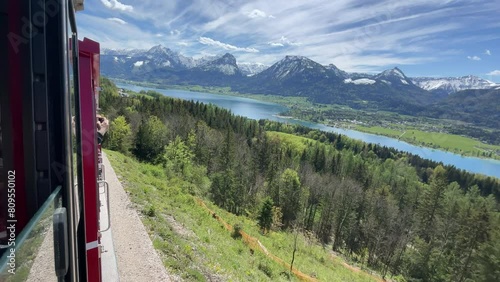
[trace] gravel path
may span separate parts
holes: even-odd
[[[103,153],[103,162],[105,166],[106,180],[109,184],[110,196],[112,231],[115,252],[117,260],[119,276],[121,282],[138,282],[142,281],[149,282],[172,281],[166,271],[158,254],[154,248],[146,230],[117,177],[105,153]]]

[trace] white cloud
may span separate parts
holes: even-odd
[[[177,45],[182,46],[190,46],[190,44],[186,42],[182,41],[181,42],[177,42]]]
[[[162,38],[157,37],[156,34],[140,28],[129,22],[125,25],[114,23],[110,23],[109,19],[90,15],[87,13],[82,13],[78,15],[79,17],[79,38],[87,37],[100,43],[102,48],[123,49],[149,49],[151,46],[159,44],[163,42]]]
[[[252,53],[256,53],[260,51],[254,48],[245,48],[239,47],[225,43],[206,37],[199,37],[199,42],[205,45],[220,47],[226,50],[239,51]]]
[[[253,18],[264,18],[268,15],[265,12],[257,9],[254,9],[254,10],[248,13],[247,14],[248,17]]]
[[[287,38],[284,36],[282,36],[278,42],[269,42],[268,44],[274,47],[294,46],[299,46],[302,44],[295,42],[291,41]]]
[[[119,18],[108,18],[108,20],[121,24],[126,24],[127,22]]]
[[[496,76],[500,76],[500,70],[496,70],[492,71],[488,73],[487,74],[487,75]]]
[[[491,51],[487,49],[486,49],[484,54],[489,55],[491,55]]]
[[[466,57],[470,60],[479,61],[482,59],[480,57],[476,56],[468,56]]]
[[[181,32],[179,30],[175,29],[170,31],[170,35],[176,36],[181,34]]]
[[[133,11],[133,6],[124,4],[120,2],[117,0],[101,0],[102,4],[106,6],[107,8],[116,10],[127,11]]]

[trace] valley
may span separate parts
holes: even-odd
[[[167,89],[175,89],[198,92],[249,98],[282,105],[290,109],[279,116],[287,116],[306,121],[320,123],[338,128],[351,129],[398,139],[414,145],[443,150],[464,156],[484,158],[500,159],[500,130],[486,129],[459,121],[407,115],[385,111],[359,110],[343,105],[312,103],[305,97],[293,97],[273,95],[253,94],[246,94],[232,91],[230,87],[215,87],[195,85],[160,85],[152,83],[116,79],[116,81],[131,84],[154,88]],[[410,134],[402,134],[409,131]]]
[[[100,103],[103,112],[111,121],[110,131],[103,144],[109,159],[138,210],[155,246],[169,271],[189,281],[273,281],[302,279],[308,281],[368,281],[383,279],[404,280],[482,280],[492,268],[483,268],[484,263],[491,264],[498,241],[498,200],[500,196],[500,183],[497,178],[475,174],[384,146],[357,141],[342,135],[296,124],[246,118],[214,105],[168,97],[150,90],[121,96],[111,81],[103,78]],[[248,98],[227,99],[243,107]],[[439,268],[429,267],[428,260],[444,262]],[[428,211],[437,210],[436,216],[429,220]],[[433,250],[427,257],[420,254],[426,249]],[[446,234],[458,239],[451,242],[444,238]],[[471,261],[464,272],[463,259]],[[356,267],[347,266],[339,257],[345,260]],[[195,92],[178,91],[184,95]],[[197,94],[206,98],[212,94]],[[489,237],[477,237],[488,232]]]
[[[184,56],[158,44],[149,50],[115,51],[106,50],[102,57],[103,73],[120,81],[131,82],[147,87],[175,89],[247,97],[286,106],[289,110],[280,115],[342,128],[351,129],[398,138],[415,145],[444,150],[465,156],[500,159],[500,90],[498,84],[473,76],[437,78],[421,77],[407,77],[402,70],[396,67],[377,74],[348,73],[331,64],[326,67],[304,56],[287,56],[269,67],[261,64],[239,63],[231,53],[197,59]],[[404,135],[409,130],[418,134]]]

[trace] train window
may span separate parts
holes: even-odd
[[[15,268],[11,267],[8,250],[0,259],[0,281],[56,281],[53,263],[54,259],[52,224],[52,216],[57,208],[61,206],[61,187],[59,186],[49,197],[23,230],[21,234],[17,235],[16,242],[15,258],[14,262]]]

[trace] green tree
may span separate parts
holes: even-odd
[[[192,160],[194,156],[193,152],[178,135],[174,140],[169,142],[165,149],[164,159],[166,167],[177,173],[185,176],[189,178],[192,176]]]
[[[410,268],[410,274],[411,276],[424,281],[441,280],[439,277],[440,273],[438,270],[446,266],[440,264],[444,261],[440,256],[438,240],[439,231],[437,229],[439,218],[443,216],[444,212],[443,205],[445,200],[443,200],[448,184],[446,174],[446,170],[440,165],[434,169],[430,181],[430,185],[424,191],[416,213],[418,226],[417,232],[419,236],[415,239],[414,246],[417,251],[412,253],[412,262]]]
[[[130,126],[127,122],[124,116],[119,116],[114,119],[111,123],[108,140],[107,139],[108,148],[112,150],[118,151],[125,154],[128,154],[131,147],[132,139]]]
[[[478,256],[475,267],[477,269],[474,275],[473,281],[478,281],[493,282],[500,281],[500,213],[495,213],[496,218],[492,222],[492,228],[490,232],[489,241],[488,241],[482,245],[479,251]]]
[[[267,197],[264,201],[258,217],[258,224],[261,229],[263,233],[267,233],[270,229],[273,222],[273,206],[274,204],[271,198]]]
[[[299,177],[296,171],[291,169],[286,169],[282,174],[280,179],[279,188],[280,200],[280,204],[282,208],[283,216],[282,221],[285,228],[289,227],[296,220],[298,215],[301,210],[302,206],[302,188]]]
[[[440,165],[435,168],[432,176],[431,177],[430,187],[424,192],[419,208],[417,212],[419,217],[419,235],[428,243],[435,234],[435,229],[436,219],[442,212],[443,201],[442,201],[447,185],[446,170]]]
[[[99,94],[99,106],[102,110],[106,112],[110,109],[114,107],[114,102],[120,99],[118,91],[118,89],[110,79],[101,76],[100,81],[100,86],[101,90]]]
[[[333,230],[333,250],[338,251],[346,239],[348,232],[344,232],[354,225],[356,218],[356,210],[361,199],[362,195],[362,190],[361,185],[355,181],[348,178],[340,182],[339,190],[334,200],[335,212]]]
[[[164,123],[155,116],[150,116],[147,120],[142,123],[139,127],[136,140],[135,154],[138,159],[154,163],[159,163],[163,154],[164,148],[167,143],[167,129]]]
[[[477,258],[477,254],[480,247],[483,243],[487,242],[490,230],[490,218],[494,205],[494,201],[491,196],[486,198],[480,196],[480,192],[478,186],[473,186],[466,192],[466,198],[468,202],[458,215],[461,220],[460,229],[456,241],[456,248],[454,254],[458,263],[454,265],[452,280],[461,282],[470,279],[473,269],[474,263]]]

